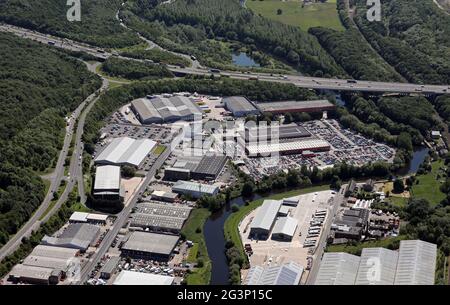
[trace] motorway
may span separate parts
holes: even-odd
[[[180,67],[167,65],[167,68],[173,72],[178,74],[201,75],[210,75],[215,74],[237,79],[268,81],[283,83],[292,84],[298,87],[322,90],[354,91],[365,92],[407,93],[430,94],[444,94],[450,92],[450,85],[425,85],[405,83],[398,83],[367,81],[357,81],[353,82],[343,79],[308,77],[297,75],[273,75],[265,73],[247,73],[232,71],[222,71],[219,73],[212,73],[208,68],[203,68],[196,63],[191,67]],[[73,51],[79,51],[87,53],[103,60],[111,56],[117,56],[120,58],[144,62],[145,60],[132,59],[127,57],[119,56],[114,52],[111,53],[104,50],[98,51],[98,48],[81,43],[66,39],[59,38],[10,25],[0,24],[0,31],[9,32],[13,33],[21,37],[28,38],[46,44],[50,43],[57,47]]]
[[[0,261],[19,247],[23,238],[30,236],[32,232],[39,228],[40,224],[46,222],[59,208],[67,199],[76,182],[76,176],[80,175],[77,169],[77,163],[79,158],[82,153],[81,144],[81,134],[84,127],[84,118],[96,100],[96,95],[107,88],[108,83],[104,81],[101,88],[86,98],[76,109],[71,115],[69,124],[66,128],[66,132],[63,147],[60,152],[52,177],[51,184],[47,193],[42,203],[31,217],[21,228],[0,250]],[[70,164],[68,181],[63,192],[53,207],[47,212],[53,198],[53,193],[57,192],[62,180],[65,178],[64,174],[65,168],[64,164],[69,150],[76,122],[79,117],[80,117],[77,127],[75,144],[72,155]],[[89,105],[87,109],[83,111],[86,105]],[[72,179],[69,175],[72,174]]]
[[[344,194],[347,185],[343,185],[339,191],[335,195],[332,202],[331,209],[329,209],[329,213],[326,224],[324,225],[322,233],[318,243],[314,257],[313,263],[306,282],[307,285],[314,285],[320,266],[321,261],[327,244],[327,239],[330,233],[331,229],[331,225],[338,211],[341,204],[345,199]]]
[[[115,238],[128,219],[133,208],[135,207],[138,200],[141,195],[145,190],[150,182],[154,177],[157,171],[164,163],[171,153],[170,146],[166,146],[166,150],[160,155],[147,173],[144,180],[135,192],[124,209],[119,213],[113,225],[105,236],[100,246],[91,258],[83,267],[81,271],[79,280],[77,284],[83,284],[89,279],[91,271],[92,271],[101,259],[107,252]]]

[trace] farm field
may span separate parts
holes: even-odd
[[[265,17],[283,23],[299,27],[306,32],[311,27],[316,27],[320,26],[337,30],[344,30],[344,28],[340,21],[336,7],[336,0],[329,0],[325,3],[315,3],[307,4],[302,7],[302,0],[287,0],[283,1],[279,0],[246,0],[246,7]],[[278,9],[282,9],[282,13],[278,15]]]

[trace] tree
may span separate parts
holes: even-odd
[[[241,193],[242,196],[247,197],[251,196],[253,194],[254,190],[254,184],[250,181],[246,181],[243,185]]]
[[[393,184],[393,189],[394,193],[403,193],[405,189],[405,188],[404,184],[403,179],[396,179]]]
[[[237,204],[233,204],[231,208],[232,212],[234,213],[238,211],[239,211],[239,206]]]
[[[130,178],[134,177],[136,173],[136,169],[134,167],[126,165],[123,165],[121,169],[122,175],[123,177]]]
[[[277,15],[282,15],[283,12],[282,9],[277,9]]]

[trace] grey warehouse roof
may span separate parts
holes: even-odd
[[[120,190],[120,166],[106,165],[104,166],[98,166],[96,169],[95,181],[94,186],[94,190]]]
[[[177,243],[179,238],[178,236],[161,234],[152,233],[144,232],[133,232],[127,242],[123,245],[122,249],[126,250],[137,251],[166,255],[170,255],[172,251],[175,247]]]
[[[232,97],[227,97],[223,98],[223,102],[228,110],[234,113],[243,112],[252,112],[256,113],[259,112],[257,108],[246,98],[241,96],[230,96]]]
[[[219,190],[218,186],[211,185],[198,183],[194,182],[179,180],[174,185],[171,191],[183,193],[186,192],[200,192],[204,194],[210,195],[214,195]]]
[[[310,109],[318,108],[322,108],[335,107],[332,103],[327,100],[314,100],[310,101],[290,101],[268,102],[257,103],[258,108],[263,112],[271,112],[276,111],[280,112],[290,110],[297,110],[302,111],[302,110],[306,111]]]
[[[298,222],[296,219],[288,216],[289,217],[280,217],[276,222],[272,231],[272,234],[282,234],[288,236],[294,236],[296,228],[297,228]]]
[[[394,284],[397,285],[433,285],[435,281],[435,274],[436,262],[437,246],[434,244],[418,240],[402,240],[400,243],[400,248],[396,273]]]
[[[250,269],[245,281],[245,285],[298,285],[302,275],[303,271],[303,267],[293,262],[288,263],[283,265],[277,266],[270,266],[264,268],[260,266],[255,266]]]
[[[148,139],[143,139],[137,140],[127,137],[123,137],[119,138],[116,138],[99,154],[95,160],[95,163],[109,164],[116,165],[126,165],[124,164],[132,165],[138,167],[143,160],[151,151],[155,147],[156,143],[155,141]]]
[[[162,204],[154,203],[144,202],[137,205],[136,213],[143,213],[155,215],[158,215],[174,217],[186,219],[189,215],[192,209],[192,208],[184,206],[178,206],[167,204]]]
[[[41,242],[45,245],[66,247],[73,248],[83,249],[87,249],[92,242],[93,242],[100,232],[100,228],[94,225],[77,223],[75,224],[70,224],[65,230],[59,237],[50,237],[45,235]]]
[[[383,248],[364,248],[361,253],[360,262],[355,284],[358,285],[393,285],[395,277],[398,257],[398,252]],[[374,268],[376,268],[376,272],[373,273]]]
[[[360,261],[360,257],[346,253],[339,252],[341,253],[325,253],[322,259],[317,277],[315,281],[315,285],[354,285]]]
[[[147,273],[137,272],[122,270],[114,281],[113,285],[170,285],[174,282],[174,277],[155,274]]]
[[[271,200],[264,200],[263,204],[258,210],[251,224],[251,228],[263,229],[269,231],[272,226],[274,221],[281,206],[281,201]]]
[[[189,98],[184,96],[174,96],[169,98],[159,97],[155,97],[150,99],[146,98],[143,98],[132,101],[133,108],[137,111],[139,116],[143,122],[149,120],[160,121],[164,122],[169,121],[181,120],[186,119],[194,115],[198,115],[201,117],[202,113],[201,109]]]

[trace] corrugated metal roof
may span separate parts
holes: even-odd
[[[133,232],[129,238],[125,243],[121,249],[127,250],[140,251],[158,254],[169,255],[175,247],[180,237],[173,235],[160,234],[145,232]]]
[[[297,228],[298,222],[296,219],[288,216],[289,217],[282,217],[277,220],[272,231],[272,234],[283,234],[289,236],[294,236],[296,228]]]
[[[249,154],[254,155],[261,154],[265,154],[277,152],[286,152],[298,150],[330,149],[330,145],[327,141],[319,139],[306,139],[302,140],[288,142],[270,143],[266,143],[250,144],[246,147],[248,150]]]
[[[157,144],[155,141],[148,139],[143,139],[137,140],[127,137],[122,137],[120,138],[115,138],[98,156],[95,160],[96,163],[105,163],[121,165],[126,164],[133,165],[137,167],[156,145]]]
[[[223,102],[226,108],[233,113],[244,112],[259,112],[257,108],[246,98],[241,96],[230,96],[232,97],[227,97],[223,98]]]
[[[394,284],[397,285],[433,285],[435,281],[435,274],[436,262],[437,246],[434,244],[418,240],[402,240],[400,243],[400,247],[395,279]]]
[[[260,266],[255,266],[250,269],[248,274],[244,283],[247,285],[298,285],[300,281],[301,277],[303,273],[303,267],[298,264],[293,262],[288,263],[283,265],[266,267],[264,268]]]
[[[251,224],[251,229],[255,228],[259,229],[263,229],[269,231],[272,226],[274,221],[281,206],[281,201],[273,200],[264,200],[263,205],[259,207],[257,212]]]
[[[358,285],[392,285],[394,282],[398,258],[398,252],[383,248],[364,248],[361,253],[360,262],[355,284]]]
[[[310,109],[319,108],[331,108],[335,106],[327,100],[314,100],[310,101],[290,101],[268,102],[257,103],[258,108],[263,112],[272,112],[276,111],[279,112],[291,110],[306,111]]]
[[[338,252],[340,253],[325,253],[320,264],[320,268],[315,281],[315,285],[354,285],[360,261],[360,257],[346,253]]]
[[[216,193],[219,189],[218,186],[205,184],[198,183],[194,182],[179,180],[174,185],[172,189],[172,191],[177,192],[182,192],[186,191],[193,192],[199,192],[212,195]]]
[[[99,166],[96,168],[96,172],[94,186],[94,190],[120,190],[120,166],[106,165],[104,166]],[[87,217],[87,215],[84,216]]]
[[[174,282],[174,277],[167,276],[148,273],[136,272],[124,270],[123,269],[117,277],[112,285],[170,285]]]

